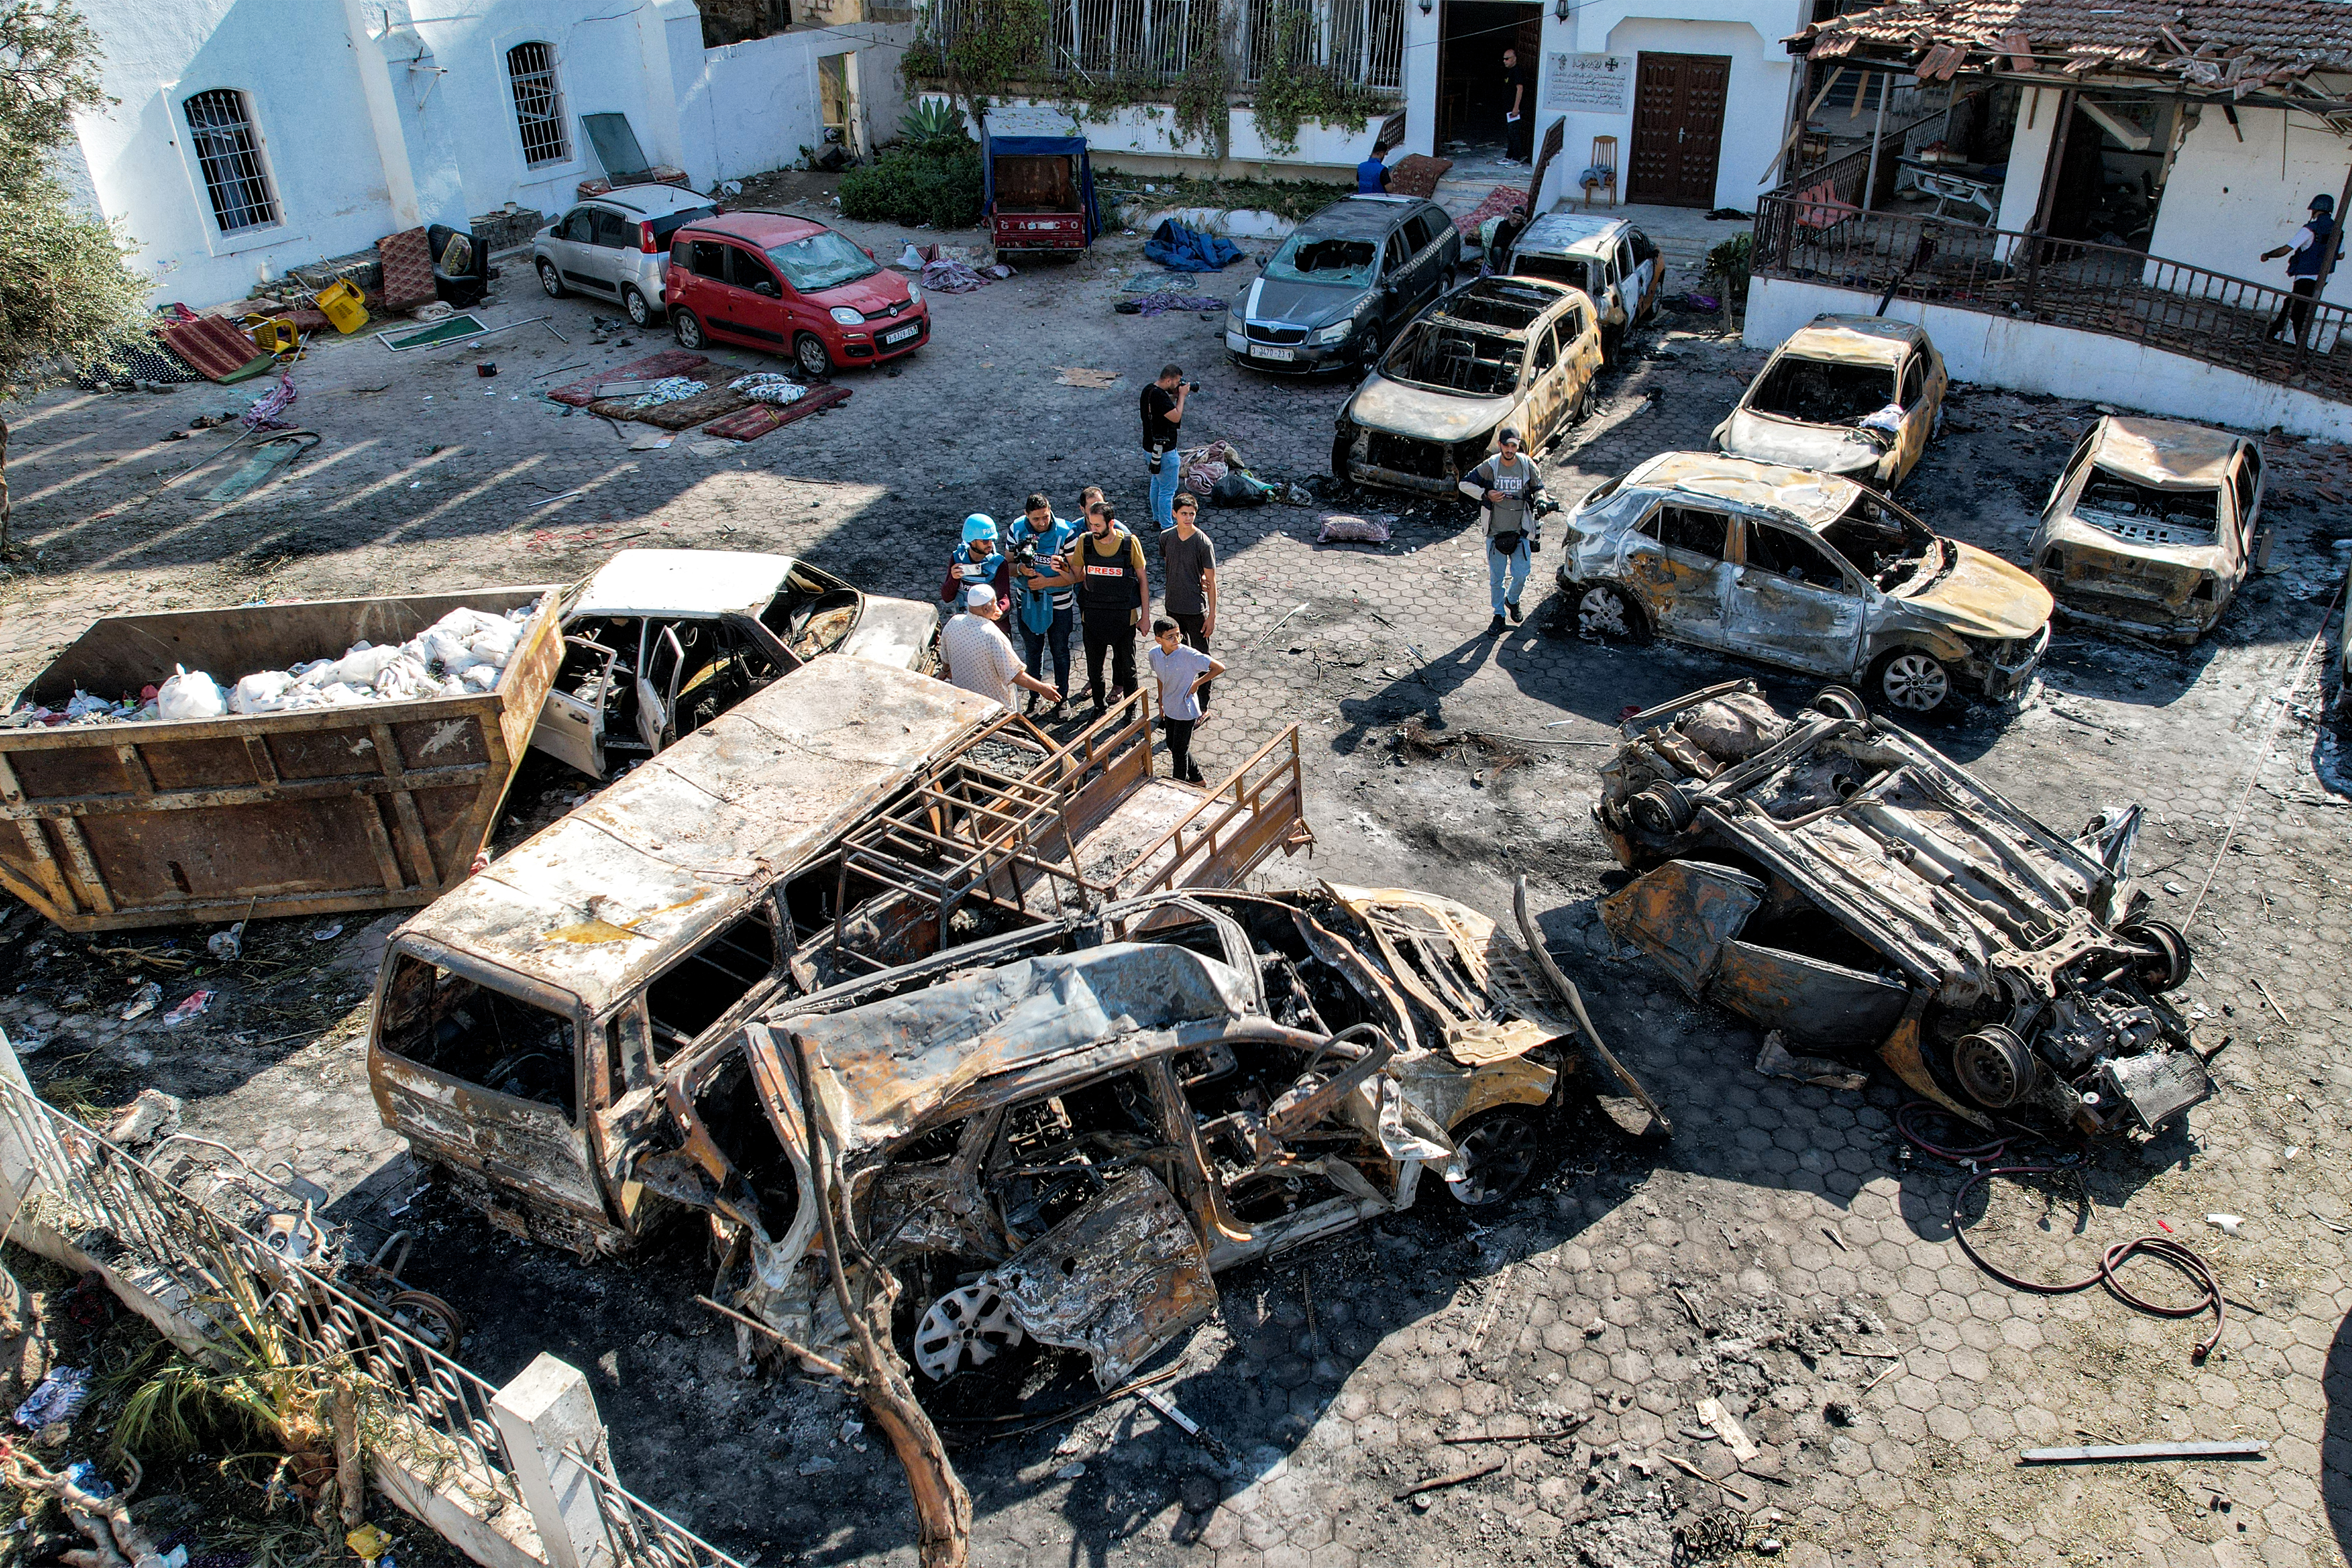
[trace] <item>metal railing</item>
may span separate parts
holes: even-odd
[[[1247,866],[1279,843],[1294,849],[1314,841],[1305,819],[1297,723],[1291,723],[1264,745],[1147,846],[1107,886],[1108,897],[1123,900],[1192,885],[1193,874],[1222,857]],[[1254,845],[1241,841],[1254,836],[1262,841]]]
[[[604,1462],[575,1447],[567,1451],[567,1457],[579,1467],[589,1485],[614,1562],[620,1568],[745,1568],[741,1563],[701,1539],[632,1493],[611,1475]]]
[[[1248,0],[1244,35],[1246,54],[1243,79],[1253,87],[1286,71],[1319,68],[1330,72],[1341,81],[1377,91],[1401,91],[1404,31],[1404,0]]]
[[[2352,402],[2352,358],[2337,353],[2352,310],[2296,296],[2273,287],[2125,248],[1885,213],[1847,211],[1801,197],[1777,195],[1759,200],[1755,226],[1752,275],[1811,282],[2116,337],[2336,400]],[[2285,313],[2288,331],[2275,340],[2271,334]],[[2307,321],[2307,330],[2293,330],[2297,313]]]

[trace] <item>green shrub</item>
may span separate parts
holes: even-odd
[[[978,223],[982,208],[982,161],[976,147],[967,143],[945,153],[916,153],[897,148],[886,153],[876,164],[845,173],[837,190],[844,216],[856,221],[888,222],[912,226],[927,223],[939,229],[965,229]]]
[[[1744,303],[1748,296],[1753,244],[1752,231],[1742,231],[1711,247],[1706,260],[1706,276],[1721,279],[1726,298],[1737,303]]]

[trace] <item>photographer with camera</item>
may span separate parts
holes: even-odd
[[[1481,502],[1489,574],[1492,619],[1486,636],[1501,636],[1506,630],[1506,613],[1513,624],[1525,620],[1519,601],[1531,571],[1531,555],[1539,546],[1540,517],[1554,508],[1533,460],[1522,455],[1520,433],[1506,427],[1498,435],[1498,450],[1460,480],[1460,492]]]
[[[1050,585],[1061,578],[1064,563],[1060,558],[1077,531],[1074,523],[1055,518],[1047,496],[1034,492],[1025,499],[1023,521],[1013,529],[1005,550],[1017,587],[1018,620],[1024,647],[1026,673],[1042,679],[1045,656],[1050,650],[1056,696],[1053,703],[1055,718],[1062,716],[1068,694],[1076,596],[1073,587]],[[1033,691],[1026,708],[1034,713],[1041,697]]]
[[[976,584],[992,587],[1002,608],[1010,605],[1012,583],[1007,559],[998,549],[998,529],[993,520],[985,514],[974,513],[963,520],[961,543],[952,552],[939,595],[942,616],[952,616],[963,606],[968,590]]]
[[[1141,389],[1140,401],[1142,444],[1147,454],[1150,515],[1161,530],[1173,526],[1171,507],[1178,488],[1181,467],[1180,427],[1189,395],[1201,390],[1199,382],[1185,382],[1181,367],[1171,363],[1164,366],[1156,381]]]

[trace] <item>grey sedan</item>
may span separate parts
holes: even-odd
[[[1360,369],[1377,361],[1398,330],[1448,288],[1460,257],[1462,237],[1443,208],[1419,197],[1359,194],[1333,204],[1305,220],[1267,263],[1244,297],[1231,305],[1225,337],[1230,358],[1257,369],[1291,373]]]

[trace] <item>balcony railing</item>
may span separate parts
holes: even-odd
[[[2342,351],[2349,310],[2276,288],[2124,248],[1907,216],[1858,210],[1817,196],[1777,194],[1758,203],[1752,269],[1755,276],[1803,281],[2116,337],[2338,401],[2352,402],[2352,355]],[[2271,336],[2292,304],[2308,319],[2299,334],[2291,313],[2280,336]]]

